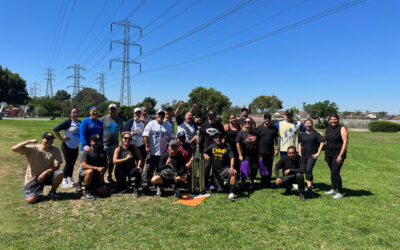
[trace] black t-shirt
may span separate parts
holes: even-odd
[[[85,162],[90,165],[97,167],[102,167],[106,164],[107,160],[107,156],[104,150],[102,149],[100,149],[96,151],[95,150],[91,148],[89,151],[83,150],[81,156],[81,163],[84,162]]]
[[[201,126],[201,138],[203,143],[202,144],[204,149],[208,148],[213,142],[213,137],[214,135],[217,131],[223,134],[225,133],[223,125],[218,121],[214,121],[211,125],[207,119]]]
[[[249,157],[253,159],[257,158],[258,156],[258,145],[257,140],[258,136],[256,132],[250,132],[242,130],[241,130],[238,134],[236,138],[236,142],[240,144],[242,151],[243,158],[244,157]]]
[[[136,146],[130,144],[128,148],[126,149],[121,146],[119,147],[120,149],[119,156],[118,154],[118,159],[122,159],[126,158],[129,154],[130,153],[133,157],[128,160],[129,161],[125,161],[122,163],[116,165],[126,167],[132,167],[135,165],[135,161],[138,161],[135,149]]]
[[[274,154],[274,145],[275,139],[279,136],[278,133],[278,129],[275,125],[271,125],[267,127],[263,125],[260,125],[256,130],[257,133],[259,137],[258,139],[261,141],[262,148],[261,149],[261,153],[264,154],[270,154],[268,155]]]
[[[230,168],[230,161],[234,156],[233,152],[231,148],[228,144],[224,143],[222,143],[219,147],[217,144],[213,143],[205,150],[205,154],[209,155],[212,160],[212,165],[213,171],[215,171],[219,172],[226,168]]]
[[[302,147],[301,154],[302,152],[302,157],[309,157],[314,154],[318,152],[318,150],[320,143],[324,141],[320,133],[314,130],[309,134],[306,132],[302,132],[299,136],[299,144],[300,142]]]
[[[326,128],[325,135],[326,140],[325,151],[325,156],[332,157],[337,157],[340,153],[341,149],[343,145],[343,141],[341,135],[341,129],[344,125],[339,125],[334,127],[330,126]],[[343,153],[342,157],[346,158],[346,152]]]
[[[171,156],[171,161],[170,165],[174,168],[179,176],[183,175],[185,172],[185,160],[181,153],[179,151],[175,156]],[[157,173],[161,173],[162,170],[167,167],[171,167],[170,166],[166,166],[166,163],[169,157],[169,153],[167,152],[165,152],[165,153],[161,155],[158,168],[157,171]]]
[[[304,169],[301,169],[300,166],[300,157],[298,156],[293,160],[291,160],[289,156],[283,156],[278,162],[275,167],[275,176],[278,177],[279,177],[279,169],[286,169],[284,170],[290,169],[290,171],[289,175],[296,173],[304,173]]]

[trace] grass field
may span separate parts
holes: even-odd
[[[315,188],[316,196],[301,203],[296,195],[282,196],[283,189],[261,189],[240,198],[234,203],[228,202],[226,194],[213,194],[197,207],[190,207],[174,204],[175,198],[142,197],[134,201],[130,194],[120,194],[91,202],[80,200],[80,196],[69,190],[58,189],[65,199],[57,202],[46,201],[33,205],[25,205],[23,198],[23,182],[26,165],[26,158],[11,151],[11,147],[21,141],[33,138],[39,139],[43,132],[50,129],[60,121],[2,121],[0,125],[0,248],[37,249],[94,248],[101,249],[116,248],[129,249],[138,248],[145,249],[152,248],[181,249],[185,248],[220,249],[244,248],[259,249],[306,249],[313,248],[336,249],[400,249],[400,134],[350,132],[348,156],[342,170],[342,174],[345,198],[338,200],[324,194],[330,187],[329,170],[321,155],[314,170]],[[55,140],[55,145],[59,147],[59,142]]]

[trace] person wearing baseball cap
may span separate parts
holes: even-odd
[[[167,151],[168,142],[174,137],[173,131],[170,126],[164,123],[165,113],[163,110],[158,110],[156,113],[156,120],[153,120],[147,123],[143,133],[144,140],[146,153],[148,154],[145,161],[145,166],[143,176],[143,182],[142,184],[145,192],[147,192],[150,185],[153,174],[159,164],[160,156]]]
[[[12,147],[13,151],[21,154],[25,154],[28,162],[25,178],[24,195],[25,201],[29,204],[35,203],[38,199],[41,193],[43,193],[43,189],[45,185],[50,185],[52,186],[48,196],[54,200],[58,200],[62,197],[55,192],[62,181],[63,177],[63,173],[59,169],[62,162],[63,162],[60,150],[52,145],[55,138],[54,134],[51,132],[45,132],[42,136],[41,144],[31,145],[27,145],[33,143],[37,143],[37,139],[33,139],[22,142]]]
[[[108,164],[108,174],[107,181],[111,184],[116,184],[112,177],[114,166],[113,161],[113,157],[114,151],[119,145],[119,136],[122,135],[123,125],[123,121],[118,115],[118,111],[116,103],[111,103],[108,108],[108,115],[102,117],[100,120],[103,124],[103,141],[104,149],[107,154]]]
[[[93,134],[99,134],[102,139],[103,137],[103,124],[102,122],[98,120],[99,111],[97,107],[95,106],[91,106],[93,107],[90,107],[89,117],[86,118],[82,120],[80,128],[80,132],[81,150],[89,150],[90,146],[90,139]]]
[[[98,134],[92,134],[90,137],[90,147],[88,150],[84,150],[81,155],[81,165],[79,171],[79,183],[83,183],[83,192],[82,199],[90,200],[94,200],[96,199],[94,195],[96,193],[100,195],[107,195],[107,189],[104,182],[104,176],[108,166],[107,156],[101,144],[102,142],[102,137]]]
[[[179,198],[182,196],[179,191],[176,187],[176,184],[180,182],[185,182],[187,178],[185,167],[185,161],[183,157],[178,150],[178,142],[173,139],[168,143],[168,148],[167,152],[163,153],[160,158],[158,168],[157,166],[156,174],[152,177],[151,182],[157,186],[157,195],[162,195],[163,187],[171,185],[174,191],[174,195]]]
[[[139,148],[143,161],[141,162],[144,162],[145,157],[146,159],[146,154],[143,136],[143,132],[145,127],[145,123],[141,120],[142,110],[141,108],[136,107],[134,110],[133,117],[126,122],[123,129],[123,132],[130,132],[132,136],[131,144],[134,145]]]
[[[280,153],[281,157],[287,155],[287,151],[288,147],[293,146],[295,147],[297,152],[299,133],[305,131],[305,127],[303,122],[295,120],[294,117],[294,113],[292,109],[286,109],[284,117],[285,119],[276,123],[275,125],[278,129],[279,130],[280,142]]]

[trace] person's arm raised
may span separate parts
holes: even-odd
[[[37,143],[37,139],[30,139],[32,140],[28,140],[20,143],[12,147],[12,150],[15,152],[20,152],[25,148],[27,144],[32,143]]]

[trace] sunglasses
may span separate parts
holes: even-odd
[[[127,140],[131,140],[133,138],[129,137],[124,137],[123,139]]]
[[[245,121],[245,123],[251,123],[251,121]]]

